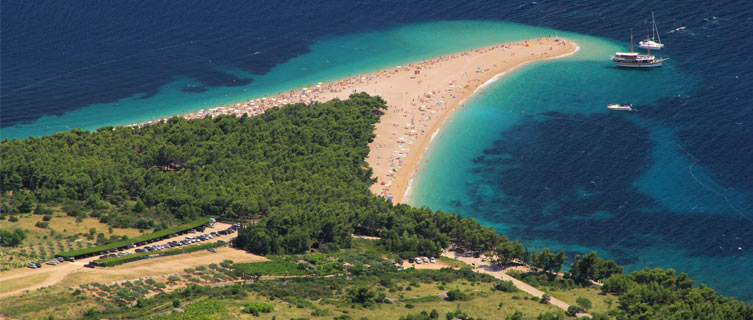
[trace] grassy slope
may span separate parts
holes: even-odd
[[[0,247],[0,270],[22,267],[31,262],[44,262],[44,257],[33,258],[28,256],[31,251],[30,245],[38,255],[41,247],[45,249],[47,257],[51,257],[56,253],[87,246],[87,244],[93,244],[95,240],[87,240],[85,236],[92,228],[96,229],[96,234],[102,233],[108,238],[113,235],[120,236],[136,237],[141,235],[138,229],[129,228],[125,229],[114,228],[112,233],[109,233],[109,226],[100,222],[94,218],[85,218],[80,222],[76,222],[76,218],[67,216],[57,211],[49,223],[49,228],[44,229],[34,226],[37,222],[42,221],[43,215],[36,215],[30,214],[18,215],[19,222],[2,221],[2,228],[12,230],[18,228],[25,230],[27,235],[21,246],[14,248]],[[79,235],[77,240],[69,242],[66,238]],[[60,250],[58,242],[64,245],[65,250]],[[49,243],[53,243],[53,251],[49,247]],[[55,235],[51,235],[51,230],[55,230]],[[148,233],[152,230],[144,230]],[[26,255],[21,255],[24,251]]]

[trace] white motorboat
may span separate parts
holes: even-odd
[[[633,111],[632,106],[631,104],[623,103],[619,104],[610,104],[606,107],[610,110],[629,111]]]

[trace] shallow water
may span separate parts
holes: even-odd
[[[510,73],[470,100],[438,134],[413,185],[410,203],[455,211],[489,225],[530,247],[564,248],[571,255],[595,250],[633,269],[649,266],[676,267],[723,293],[753,302],[753,160],[753,66],[745,54],[753,42],[745,41],[753,31],[753,3],[746,1],[638,1],[632,7],[601,1],[539,3],[527,1],[384,1],[368,3],[350,1],[249,3],[242,1],[205,2],[188,0],[178,6],[168,2],[118,2],[0,1],[0,66],[0,136],[7,139],[40,136],[79,127],[87,129],[149,120],[227,103],[470,48],[556,33],[578,41],[582,51],[565,59],[531,64]],[[626,50],[630,28],[639,38],[651,10],[655,10],[669,62],[661,70],[637,71],[613,69],[607,59],[615,50]],[[606,112],[606,103],[631,102],[639,112]]]

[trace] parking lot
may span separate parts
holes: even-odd
[[[263,258],[242,251],[229,248],[220,248],[217,253],[211,253],[206,251],[182,254],[154,259],[143,260],[136,262],[127,263],[117,267],[97,267],[93,269],[83,267],[89,263],[100,258],[100,256],[91,257],[77,260],[73,262],[58,262],[52,265],[42,264],[34,270],[24,269],[18,269],[0,273],[0,287],[2,282],[17,279],[37,279],[42,273],[48,276],[38,280],[30,281],[21,289],[0,293],[0,297],[55,284],[62,282],[69,285],[84,281],[78,278],[84,274],[88,278],[96,278],[97,274],[104,272],[103,276],[112,277],[119,276],[110,274],[110,270],[123,276],[137,277],[135,270],[142,270],[136,273],[145,274],[155,266],[159,265],[159,272],[154,270],[155,274],[175,272],[182,270],[181,266],[188,265],[192,263],[203,264],[222,260],[228,257],[237,261],[255,261]],[[148,246],[151,250],[156,246],[163,245],[163,250],[169,242],[178,242],[183,247],[187,236],[195,240],[193,244],[206,240],[198,240],[203,235],[212,235],[211,239],[205,236],[210,241],[216,241],[220,240],[228,242],[235,237],[238,227],[231,224],[217,222],[211,228],[207,227],[202,233],[198,230],[193,233],[189,232],[148,244],[116,252],[108,253],[108,257],[112,254],[116,256],[121,252],[128,252],[135,253],[135,249],[144,249]],[[214,258],[203,257],[207,254],[218,257]],[[202,255],[201,261],[192,261]],[[88,270],[87,273],[82,274],[78,272]],[[215,232],[219,236],[214,236],[211,232]],[[181,261],[181,263],[172,263],[176,261]],[[129,272],[132,268],[135,272]],[[174,272],[171,267],[175,268]]]
[[[208,226],[203,226],[180,233],[174,236],[156,243],[147,245],[140,242],[129,245],[127,249],[118,250],[114,249],[109,250],[110,253],[99,256],[98,258],[84,265],[85,267],[94,268],[93,262],[100,259],[112,258],[120,256],[126,256],[136,253],[153,252],[157,255],[161,250],[185,246],[215,239],[220,242],[227,242],[232,241],[234,237],[228,239],[224,236],[234,235],[240,227],[239,223],[229,225],[225,228],[221,229],[225,224],[212,223]],[[181,235],[189,234],[181,240]],[[216,253],[216,249],[208,249]]]

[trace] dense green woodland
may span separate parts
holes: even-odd
[[[252,221],[240,232],[235,245],[259,254],[305,253],[314,247],[325,253],[350,246],[353,233],[381,236],[382,247],[403,257],[419,255],[438,255],[451,241],[466,248],[494,252],[498,263],[505,264],[525,262],[553,277],[566,260],[564,252],[530,251],[470,219],[425,208],[396,205],[369,192],[372,172],[364,160],[369,151],[368,144],[374,137],[374,126],[386,104],[381,98],[360,93],[344,101],[336,100],[310,105],[298,104],[270,110],[257,117],[222,117],[191,120],[173,118],[163,123],[137,128],[102,128],[94,132],[75,130],[41,138],[0,142],[0,200],[3,219],[21,213],[47,213],[53,208],[60,208],[71,216],[93,216],[116,227],[148,227],[156,223],[163,226],[204,216]],[[751,306],[716,295],[706,287],[691,289],[692,282],[683,275],[675,277],[677,285],[668,285],[666,279],[645,280],[641,272],[623,276],[622,268],[593,254],[575,258],[569,277],[584,286],[591,279],[605,279],[605,289],[622,295],[622,316],[650,319],[660,314],[668,318],[705,317],[700,314],[707,311],[710,319],[753,319]]]

